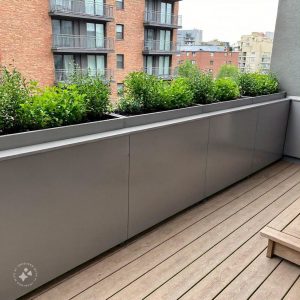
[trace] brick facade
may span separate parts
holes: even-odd
[[[0,64],[6,65],[13,64],[26,78],[36,80],[42,85],[54,85],[55,77],[54,60],[52,50],[52,31],[51,18],[49,15],[49,0],[28,0],[24,1],[14,0],[8,1],[0,1],[0,10],[1,14],[0,23]],[[120,24],[124,25],[124,40],[114,40],[114,51],[106,53],[106,68],[112,70],[113,74],[113,80],[111,84],[112,90],[112,98],[115,99],[117,94],[117,84],[122,83],[129,72],[142,70],[144,66],[144,60],[143,49],[145,36],[144,35],[145,28],[144,24],[145,0],[124,0],[124,9],[118,10],[115,6],[115,0],[107,0],[105,4],[114,6],[114,19],[105,23],[106,37],[115,39],[116,33],[116,25]],[[124,54],[124,69],[117,69],[116,64],[116,54]],[[177,15],[179,8],[179,2],[172,2],[174,6],[173,13]],[[177,30],[173,29],[173,41],[176,42]],[[173,55],[172,66],[174,67],[176,63],[175,55]],[[97,20],[85,21],[88,22],[97,22]]]
[[[25,76],[30,79],[38,80],[41,85],[51,85],[54,81],[54,72],[53,55],[51,51],[51,36],[52,32],[51,25],[51,20],[48,14],[48,0],[27,0],[25,1],[13,0],[7,1],[0,1],[0,64],[5,65],[13,65]]]
[[[175,63],[177,66],[187,60],[194,61],[197,66],[202,70],[206,72],[211,71],[214,76],[217,76],[222,65],[226,64],[230,64],[234,65],[238,68],[239,52],[225,51],[227,52],[218,52],[198,51],[194,52],[186,51],[182,51],[179,56],[177,56],[174,58],[176,62]]]

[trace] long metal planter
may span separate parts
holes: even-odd
[[[90,259],[212,194],[238,181],[282,157],[290,103],[289,99],[274,100],[253,105],[253,98],[250,105],[206,113],[202,113],[202,107],[143,116],[112,120],[104,125],[95,124],[80,131],[59,128],[35,133],[27,133],[18,135],[1,137],[0,166],[0,238],[1,242],[0,259],[0,299],[14,299],[25,294]],[[38,274],[36,281],[28,287],[21,287],[14,281],[13,271],[21,263],[31,263],[36,267]],[[55,138],[56,133],[61,139]]]

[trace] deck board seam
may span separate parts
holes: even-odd
[[[294,286],[300,278],[300,274],[299,274],[293,283],[290,287],[286,292],[282,298],[282,299],[286,299],[285,298]]]
[[[266,179],[240,195],[234,198],[227,203],[220,207],[216,209],[207,215],[201,218],[183,229],[162,242],[141,255],[110,274],[102,278],[98,281],[83,290],[70,298],[70,300],[75,298],[86,291],[119,271],[128,265],[144,256],[145,255],[173,238],[177,235],[183,232],[189,228],[193,226],[209,216],[213,214],[217,211],[228,205],[252,190],[256,189],[267,181],[278,175],[285,170],[296,166],[294,164],[290,164],[270,177]],[[194,242],[202,236],[224,222],[225,221],[258,199],[275,188],[280,184],[296,174],[296,173],[300,172],[300,165],[296,170],[296,171],[262,194],[256,198],[248,204],[213,227],[208,230],[185,246],[173,254],[172,256],[183,249],[190,244]],[[143,276],[166,260],[166,258],[164,261],[149,270],[138,278],[136,280]],[[109,297],[108,299],[119,292],[123,289],[129,285],[127,285],[118,291],[114,294]],[[296,185],[300,183],[299,181]],[[171,257],[170,255],[167,259]],[[131,283],[135,281],[134,279]]]
[[[275,188],[280,184],[285,181],[289,179],[297,173],[300,172],[298,169],[296,172],[295,172],[287,178],[282,181],[275,186],[252,201],[231,215],[202,234],[171,255],[163,260],[158,264],[151,268],[131,282],[107,298],[105,299],[109,299],[117,294],[124,289],[129,286],[134,282],[142,277],[175,255],[206,234],[224,222],[232,217],[239,212],[246,208],[254,202]],[[241,227],[248,223],[250,220],[267,208],[273,204],[292,189],[296,186],[300,184],[300,180],[288,190],[278,197],[273,201],[246,221],[233,231],[230,233],[219,242],[217,243],[204,253],[196,259],[194,261],[198,259],[208,251],[209,251]],[[71,299],[79,295],[85,291],[101,282],[103,280],[101,280],[78,294],[72,298]],[[179,273],[187,267],[188,265],[183,269],[179,272]]]
[[[185,293],[181,295],[178,299],[182,298],[187,292],[193,288],[201,281],[211,273],[220,265],[224,262],[230,257],[245,244],[256,235],[259,235],[260,231],[265,227],[265,225],[260,229],[248,239],[242,244],[237,248],[221,262],[212,269],[204,276],[199,280],[190,288],[186,291],[185,292]],[[294,203],[297,199],[291,203],[288,207]],[[279,212],[279,214],[285,210],[286,208]],[[270,222],[278,216],[277,214]],[[179,274],[182,270],[181,271],[177,273]],[[263,250],[266,250],[267,246],[266,248]],[[174,276],[170,278],[170,279],[174,277]],[[231,235],[233,233],[232,231]],[[166,281],[167,282],[170,280]]]
[[[296,186],[300,184],[300,181],[299,181],[287,191],[278,197],[271,203],[266,206],[254,215],[252,216],[246,221],[223,238],[200,255],[178,272],[169,278],[159,286],[152,291],[143,298],[144,299],[146,298],[157,290],[173,278],[179,274],[185,269],[199,259],[204,255],[210,251],[219,244],[221,243],[231,235],[242,227],[246,225],[249,221],[255,217],[277,201],[292,189]],[[144,276],[151,271],[166,261],[170,258],[178,253],[190,244],[187,245],[170,256],[162,261],[158,264],[150,269],[146,272],[110,296],[106,299],[109,299],[114,296],[137,280]],[[262,228],[261,228],[256,232],[247,240],[243,243],[246,243],[257,234],[259,234],[260,230],[266,226],[265,224]],[[243,244],[233,252],[221,262],[215,267],[217,267],[227,259],[237,250],[241,247],[243,246]],[[226,220],[226,219],[214,227],[213,227],[208,231],[205,234],[221,224]],[[214,269],[211,270],[211,271],[204,276],[201,280],[206,277],[209,273],[213,271]],[[201,238],[201,236],[196,239],[189,244],[194,243],[197,239]],[[229,217],[230,218],[235,215],[234,214]],[[257,201],[260,197],[256,199]],[[243,210],[246,206],[242,208]],[[274,218],[278,217],[276,215]],[[290,204],[292,205],[294,202]],[[296,200],[293,201],[297,201],[297,198]],[[284,210],[286,209],[285,207]]]

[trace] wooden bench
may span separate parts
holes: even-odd
[[[300,266],[300,198],[296,201],[284,211],[276,218],[266,227],[261,231],[261,235],[269,239],[268,245],[267,256],[270,258],[274,256],[277,256],[292,262]]]

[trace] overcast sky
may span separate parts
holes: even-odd
[[[235,42],[239,40],[241,35],[250,33],[253,31],[265,32],[266,31],[274,31],[275,27],[277,10],[278,4],[278,0],[184,0],[179,2],[180,4],[180,13],[183,17],[183,29],[189,29],[198,28],[204,30],[204,41],[212,40],[216,38],[223,41]]]

